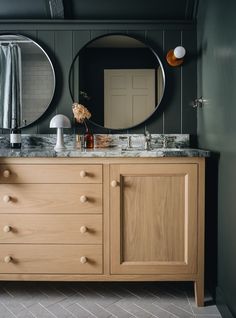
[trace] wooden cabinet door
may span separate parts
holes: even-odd
[[[112,165],[110,173],[111,188],[110,192],[111,234],[111,274],[179,274],[196,273],[197,269],[197,226],[198,164],[163,164],[138,164]]]

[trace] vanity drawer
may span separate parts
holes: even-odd
[[[102,261],[102,246],[98,245],[24,245],[6,244],[4,245],[0,245],[0,273],[7,273],[11,274],[18,273],[57,274],[101,274],[103,270]]]
[[[35,244],[52,244],[56,243],[65,244],[102,244],[102,215],[13,215],[15,214],[8,215],[2,214],[0,220],[0,243],[18,243],[22,244],[26,243]]]
[[[102,184],[0,184],[0,213],[50,213],[65,214],[70,213],[74,214],[95,213],[102,213]]]
[[[27,165],[19,164],[12,165],[0,165],[0,183],[102,183],[102,165],[61,164],[42,164],[44,165],[36,164],[25,164]]]

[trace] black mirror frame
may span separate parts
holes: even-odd
[[[73,103],[78,101],[74,101],[72,89],[70,83],[70,79],[73,66],[75,62],[78,57],[81,50],[88,46],[93,42],[107,36],[115,36],[113,35],[122,36],[126,36],[134,39],[144,44],[154,55],[158,61],[160,65],[162,71],[163,77],[163,93],[161,98],[159,102],[156,106],[154,111],[146,118],[142,121],[132,126],[131,126],[124,128],[111,128],[102,126],[91,120],[89,120],[93,125],[102,129],[107,129],[113,131],[127,130],[138,126],[143,124],[151,118],[157,110],[161,103],[163,99],[165,93],[166,85],[166,77],[164,68],[161,59],[154,49],[148,44],[144,42],[144,40],[139,37],[127,34],[128,33],[108,33],[94,38],[85,44],[77,53],[73,59],[72,63],[70,67],[69,74],[68,82],[70,94]]]

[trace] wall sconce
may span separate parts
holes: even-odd
[[[50,122],[50,128],[57,128],[57,140],[56,145],[54,148],[55,151],[61,151],[65,149],[63,133],[63,128],[71,128],[71,124],[70,120],[65,116],[60,114],[53,117]]]
[[[166,59],[169,65],[174,66],[178,66],[182,64],[184,59],[183,59],[186,53],[186,51],[184,47],[182,46],[177,46],[173,51],[173,49],[168,52],[166,56]]]

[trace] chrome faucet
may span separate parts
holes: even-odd
[[[119,139],[123,141],[125,141],[128,143],[124,144],[122,141],[122,149],[124,150],[131,149],[132,147],[132,137],[130,134],[129,136],[127,135],[125,136],[119,136]]]
[[[146,130],[144,135],[145,137],[145,144],[144,146],[145,150],[151,150],[151,138],[152,140],[151,134],[147,131]]]
[[[128,136],[127,139],[127,146],[128,150],[130,148],[132,148],[132,136]]]
[[[168,140],[166,134],[165,136],[164,134],[160,136],[162,144],[162,148],[167,148],[168,144]]]

